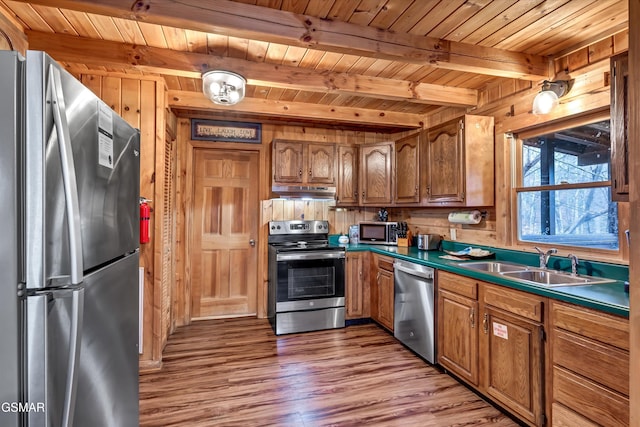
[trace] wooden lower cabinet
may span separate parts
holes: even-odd
[[[394,284],[393,259],[389,257],[383,256],[373,253],[371,260],[371,303],[371,318],[378,323],[390,331],[393,331],[394,325]]]
[[[353,319],[366,318],[370,317],[370,299],[369,268],[369,251],[364,252],[347,252],[346,257],[345,304],[346,308],[345,319]]]
[[[480,342],[484,377],[482,387],[488,397],[531,425],[540,426],[544,425],[544,397],[543,328],[541,324],[527,320],[511,313],[485,306],[483,310],[483,324]]]
[[[545,423],[544,384],[544,352],[543,308],[547,299],[465,277],[445,272],[438,272],[438,347],[437,351],[439,364],[529,425],[541,427]]]
[[[477,284],[475,280],[445,272],[438,272],[438,285],[437,308],[438,312],[437,333],[437,356],[439,364],[470,384],[478,387],[478,346],[477,319],[478,315]]]
[[[551,426],[562,427],[571,425],[590,426],[594,425],[621,426],[629,426],[629,324],[628,319],[553,300],[550,305],[550,335],[552,398]]]

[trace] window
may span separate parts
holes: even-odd
[[[618,227],[617,204],[611,201],[610,176],[610,121],[599,116],[592,116],[590,121],[583,120],[568,122],[563,126],[551,126],[538,131],[519,134],[520,170],[516,189],[518,240],[526,242],[618,250]]]

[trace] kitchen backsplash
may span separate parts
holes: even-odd
[[[331,234],[348,234],[350,225],[363,221],[376,220],[379,207],[365,207],[342,208],[335,206],[335,201],[320,200],[284,199],[271,199],[262,201],[262,217],[263,223],[273,220],[293,220],[297,219],[318,220],[329,220]],[[451,224],[447,220],[450,209],[426,209],[388,208],[389,214],[388,221],[406,221],[412,234],[423,233],[438,234],[450,240],[450,229],[454,228],[456,232],[456,240],[473,244],[496,245],[495,215],[493,210],[489,211],[488,218],[475,225]]]

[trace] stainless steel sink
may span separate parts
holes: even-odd
[[[614,282],[614,280],[589,276],[572,275],[568,273],[558,271],[541,269],[520,264],[498,261],[478,261],[476,262],[464,262],[458,263],[459,267],[472,269],[489,273],[511,279],[520,282],[533,284],[546,287],[567,286],[587,285]]]
[[[526,270],[528,266],[524,265],[511,263],[498,261],[476,261],[474,262],[470,262],[458,263],[458,266],[477,270],[492,273],[501,273],[506,272]]]
[[[513,279],[550,287],[557,286],[565,286],[584,285],[600,283],[612,282],[612,280],[601,278],[596,278],[589,276],[574,276],[566,273],[544,270],[527,270],[523,271],[514,271],[501,273],[503,276]]]

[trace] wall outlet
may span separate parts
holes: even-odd
[[[455,241],[457,238],[457,232],[456,228],[450,228],[450,240]]]

